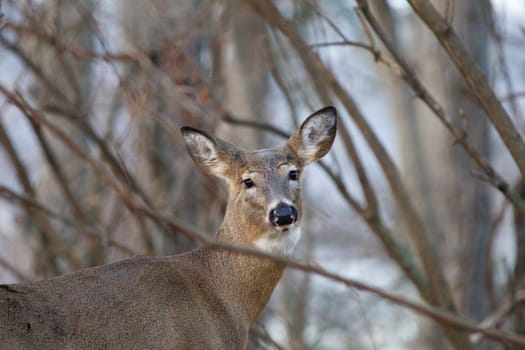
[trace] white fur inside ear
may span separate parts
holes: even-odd
[[[214,145],[208,138],[203,135],[195,132],[185,135],[185,140],[189,148],[193,154],[203,161],[209,161],[217,158],[217,153]]]
[[[302,158],[306,159],[309,161],[313,158],[317,152],[318,147],[317,149],[316,145],[310,144],[306,144],[303,139],[303,144],[301,148],[298,151],[298,155]]]
[[[216,146],[209,138],[197,132],[193,132],[183,135],[189,151],[197,162],[204,166],[204,170],[214,175],[225,179],[226,166],[219,158]]]
[[[303,157],[306,159],[313,160],[323,142],[330,137],[330,130],[334,127],[336,120],[333,116],[322,114],[311,118],[302,126],[301,133],[302,147],[298,150],[299,156]]]
[[[255,241],[255,246],[260,250],[267,253],[284,256],[289,255],[293,252],[294,248],[299,240],[301,235],[301,231],[299,227],[295,227],[285,232],[280,232],[276,235],[273,233],[267,233],[262,237]]]
[[[329,130],[334,127],[335,122],[335,118],[328,116],[321,115],[312,118],[304,125],[301,131],[301,137],[304,145],[308,147],[309,146],[316,146],[322,140],[329,137]]]

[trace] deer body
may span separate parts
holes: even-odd
[[[171,349],[245,349],[249,329],[268,301],[283,272],[283,265],[271,260],[213,248],[201,248],[181,255],[165,257],[152,257],[140,256],[107,265],[87,269],[42,281],[0,286],[0,348],[13,349],[100,349],[104,348],[119,349],[146,348]],[[284,146],[276,149],[248,152],[194,129],[184,127],[182,131],[190,155],[204,171],[226,179],[229,185],[229,198],[224,220],[217,235],[218,239],[235,244],[264,250],[276,254],[290,254],[299,237],[300,207],[299,178],[304,165],[318,159],[328,151],[334,139],[336,124],[335,109],[328,107],[311,115]]]

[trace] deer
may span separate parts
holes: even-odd
[[[265,307],[284,271],[286,264],[269,258],[205,245],[194,250],[171,256],[137,256],[114,263],[85,269],[45,280],[14,284],[0,285],[0,349],[245,349],[250,328]],[[335,107],[326,107],[310,115],[283,145],[277,148],[248,151],[192,127],[182,127],[181,132],[185,145],[192,159],[205,173],[224,179],[228,186],[228,197],[224,217],[216,235],[216,240],[233,245],[256,249],[268,254],[283,257],[290,256],[301,234],[300,225],[302,216],[300,184],[304,167],[324,156],[332,146],[336,133],[337,117]]]

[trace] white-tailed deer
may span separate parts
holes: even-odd
[[[266,304],[282,274],[284,266],[269,259],[241,254],[222,249],[201,248],[181,255],[165,257],[152,257],[140,256],[108,265],[90,268],[44,281],[0,286],[0,349],[245,349],[249,329]],[[283,147],[256,151],[246,151],[187,126],[181,129],[188,150],[195,162],[206,172],[225,179],[229,186],[229,198],[224,219],[217,234],[217,239],[281,255],[290,254],[300,235],[299,224],[301,218],[299,185],[303,167],[325,155],[332,145],[336,132],[336,110],[330,106],[311,115]]]

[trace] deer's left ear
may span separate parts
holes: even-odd
[[[303,161],[305,165],[321,158],[329,151],[335,139],[337,126],[337,113],[335,107],[329,106],[315,112],[306,119],[301,126],[288,141],[288,145],[292,148]]]

